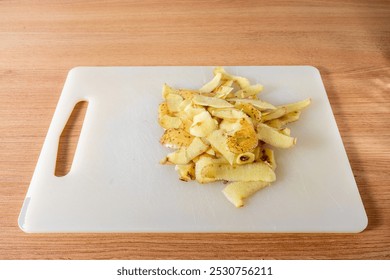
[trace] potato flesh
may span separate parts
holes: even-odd
[[[181,165],[187,164],[189,161],[187,158],[186,149],[183,147],[181,147],[181,148],[167,155],[167,157],[160,163],[165,163]]]
[[[191,163],[183,165],[177,165],[175,166],[175,170],[177,170],[179,175],[179,179],[183,181],[190,181],[195,179],[195,165],[192,161]]]
[[[190,145],[188,147],[186,153],[186,155],[188,162],[207,151],[209,149],[209,145],[205,144],[200,138],[196,137],[197,138],[194,138]]]
[[[166,99],[168,108],[169,111],[173,113],[178,112],[179,112],[179,107],[183,101],[183,99],[180,95],[174,94],[168,94]]]
[[[259,123],[257,127],[257,134],[258,138],[266,143],[278,148],[289,148],[295,145],[297,140],[295,138],[285,135],[281,133],[277,130],[265,124],[264,124]]]
[[[202,154],[208,150],[209,149],[209,145],[205,144],[201,139],[196,137],[186,149],[186,147],[182,147],[174,152],[168,154],[166,158],[160,162],[166,164],[167,163],[179,165],[183,165],[187,164],[196,157]]]
[[[221,73],[217,73],[211,81],[206,84],[201,88],[200,88],[199,92],[202,93],[209,93],[219,86],[219,85],[221,81],[222,75]]]
[[[244,200],[249,197],[251,196],[258,191],[269,185],[269,183],[267,182],[257,181],[255,182],[234,182],[227,185],[222,191],[226,198],[233,204],[238,208],[244,206]]]
[[[236,120],[224,119],[220,124],[220,126],[219,127],[229,135],[233,134],[233,133],[241,128],[240,120]]]
[[[222,130],[214,130],[207,138],[207,139],[210,143],[214,150],[215,150],[224,156],[224,157],[230,164],[234,164],[235,154],[229,150],[227,143],[227,138],[228,140],[226,133]]]
[[[207,183],[216,181],[216,179],[214,178],[207,178],[202,175],[203,169],[207,166],[213,164],[223,163],[227,163],[226,159],[222,158],[214,158],[207,156],[200,156],[199,160],[195,163],[195,177],[198,182],[204,184],[202,183]]]
[[[282,117],[265,122],[268,126],[278,129],[281,129],[287,124],[298,120],[300,116],[301,112],[302,111],[294,111],[296,112],[291,112],[282,116]]]
[[[309,98],[298,102],[284,105],[280,106],[286,108],[286,113],[284,114],[292,113],[290,112],[300,111],[309,106],[311,102],[311,99]]]
[[[206,154],[213,156],[217,155],[216,154],[214,150],[212,149],[214,148],[209,148],[206,152]]]
[[[179,128],[182,126],[182,122],[180,118],[176,117],[173,117],[166,115],[160,119],[160,125],[165,129],[175,128]]]
[[[268,113],[263,114],[262,117],[262,122],[264,122],[279,118],[286,114],[287,110],[285,107],[280,107]]]
[[[272,110],[277,108],[273,105],[264,101],[252,99],[235,98],[227,99],[227,100],[232,102],[247,103],[251,104],[255,107],[261,111],[268,110]]]
[[[204,111],[199,114],[195,115],[193,119],[193,122],[190,128],[190,134],[197,137],[205,137],[209,135],[212,132],[217,129],[217,124],[216,122],[207,111]]]
[[[245,118],[245,113],[240,110],[235,109],[231,108],[227,109],[228,108],[225,108],[221,109],[215,109],[209,110],[212,116],[214,116],[223,119],[241,119]]]
[[[191,120],[192,121],[194,116],[206,111],[203,107],[197,107],[195,104],[195,106],[192,104],[188,104],[183,110],[187,116],[187,118]]]
[[[242,89],[236,92],[235,95],[238,98],[246,98],[250,96],[253,96],[258,94],[263,90],[263,86],[259,84],[255,84],[257,85],[252,85]]]
[[[242,207],[246,198],[261,189],[267,186],[276,179],[275,171],[276,167],[275,155],[272,148],[288,148],[296,145],[296,138],[290,136],[290,130],[284,126],[299,119],[301,111],[311,103],[310,98],[295,103],[276,106],[260,99],[256,96],[263,90],[263,85],[257,84],[251,85],[247,78],[229,74],[221,67],[215,67],[214,72],[214,77],[198,90],[186,89],[175,89],[166,84],[163,85],[162,96],[165,101],[158,106],[158,122],[166,130],[160,140],[162,145],[176,150],[166,156],[160,163],[165,164],[175,164],[180,180],[185,181],[196,180],[200,183],[207,183],[221,180],[233,182],[227,185],[223,192],[227,199],[237,207]]]
[[[211,164],[203,168],[202,172],[202,176],[206,178],[214,178],[218,180],[237,181],[245,182],[256,181],[273,182],[276,178],[275,174],[271,167],[267,164],[263,162],[255,162],[257,163],[242,165],[236,165],[236,166],[228,164]]]
[[[214,97],[211,97],[198,95],[193,98],[193,102],[198,105],[207,106],[215,108],[229,108],[234,107],[233,105],[226,101],[225,100]]]
[[[214,97],[224,99],[233,91],[233,87],[227,86],[221,86],[216,92]]]
[[[250,83],[248,79],[243,77],[237,76],[232,75],[227,73],[222,67],[216,67],[213,72],[214,74],[215,75],[222,74],[222,79],[228,80],[232,80],[237,83],[240,87],[241,89],[246,88],[250,86]]]
[[[166,99],[169,94],[173,94],[177,92],[176,91],[168,85],[166,84],[164,84],[163,87],[162,92],[162,96],[165,101]]]

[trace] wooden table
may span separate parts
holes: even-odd
[[[390,140],[390,5],[388,1],[215,1],[150,1],[114,1],[110,4],[96,1],[25,1],[0,1],[0,214],[0,259],[267,259],[390,259]],[[369,221],[367,229],[359,234],[25,234],[17,227],[17,218],[68,70],[79,65],[313,65],[320,69],[324,82],[367,213]],[[67,146],[74,146],[78,125],[69,128]]]

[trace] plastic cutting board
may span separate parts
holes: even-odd
[[[292,135],[298,138],[298,144],[292,149],[275,151],[278,167],[276,171],[277,181],[249,199],[245,207],[237,209],[222,195],[223,183],[217,183],[201,185],[195,182],[183,182],[179,180],[173,166],[162,166],[158,162],[170,151],[160,145],[159,139],[163,132],[157,122],[157,106],[162,101],[161,92],[163,82],[177,88],[190,88],[197,89],[212,78],[213,67],[76,67],[69,72],[42,150],[19,217],[19,227],[26,232],[360,232],[367,226],[367,218],[333,114],[318,69],[308,66],[235,66],[224,68],[230,73],[246,77],[253,83],[262,83],[265,89],[261,94],[263,99],[276,105],[294,102],[308,97],[312,97],[312,105],[303,112],[299,121],[290,125]],[[83,99],[89,102],[70,173],[63,177],[58,177],[54,175],[59,138],[75,104]]]

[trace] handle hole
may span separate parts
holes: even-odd
[[[59,145],[57,155],[55,172],[55,176],[60,177],[64,176],[68,174],[71,168],[74,156],[79,138],[88,105],[88,101],[79,101],[75,106],[61,134],[59,141]]]

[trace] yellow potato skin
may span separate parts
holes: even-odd
[[[193,140],[195,138],[183,129],[179,128],[168,128],[164,133],[160,139],[160,143],[165,146],[171,148],[175,148],[177,149],[183,147],[188,147],[191,143]]]

